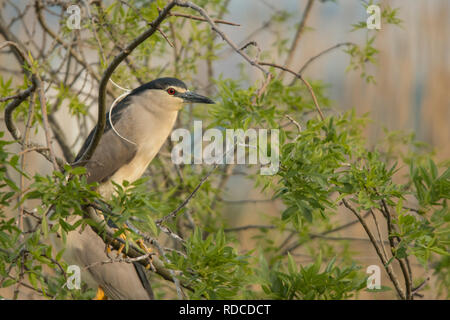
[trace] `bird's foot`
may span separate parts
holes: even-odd
[[[122,243],[117,251],[117,256],[115,257],[119,257],[125,247],[125,244]],[[106,246],[106,252],[109,258],[109,255],[112,251],[111,246],[112,245],[108,244]],[[126,241],[127,237],[125,233],[123,233],[118,236],[125,241]],[[124,259],[126,256],[125,252],[123,255]]]
[[[99,285],[96,295],[93,300],[108,300],[108,299],[103,290]]]
[[[125,247],[125,244],[121,244],[118,250],[117,251],[117,257],[119,257]],[[122,233],[119,237],[125,241],[127,240],[127,237],[125,233]],[[123,254],[124,257],[126,257],[126,254]]]
[[[152,263],[152,250],[146,246],[143,240],[141,239],[140,239],[136,241],[136,242],[142,250],[143,249],[148,255],[149,253],[149,264],[148,264],[144,267],[148,270],[151,269],[149,270],[155,271],[156,269]]]

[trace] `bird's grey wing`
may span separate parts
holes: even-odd
[[[111,130],[103,135],[91,159],[85,163],[81,163],[87,170],[87,179],[89,183],[94,182],[102,183],[107,181],[114,173],[133,159],[137,151],[137,147],[129,142],[125,141],[114,132]]]
[[[107,124],[99,144],[90,160],[84,163],[82,162],[77,163],[89,146],[95,134],[96,127],[91,131],[75,159],[76,166],[84,166],[87,170],[87,179],[89,183],[94,182],[104,182],[116,172],[120,168],[131,161],[135,155],[137,150],[136,145],[126,141],[114,132],[114,131],[109,120],[109,113],[106,115],[107,119]],[[130,100],[126,96],[114,109],[111,118],[114,126],[119,123],[126,110],[129,105]]]

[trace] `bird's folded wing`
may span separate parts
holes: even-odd
[[[136,145],[121,138],[114,130],[113,131],[108,112],[106,116],[107,121],[105,129],[99,144],[90,160],[86,162],[79,162],[79,161],[89,146],[95,134],[96,127],[94,127],[88,136],[74,161],[75,166],[82,166],[87,168],[88,183],[97,182],[104,182],[109,178],[120,168],[131,161],[135,155],[137,150]],[[111,118],[114,127],[118,127],[125,116],[131,103],[130,97],[127,96],[116,105],[112,111]]]
[[[88,183],[97,182],[101,183],[106,181],[120,168],[131,161],[134,157],[136,155],[137,149],[136,145],[124,140],[120,137],[112,130],[109,130],[104,133],[91,159],[86,162],[80,162],[75,165],[78,166],[84,166],[87,170],[87,177]],[[89,145],[93,137],[95,129],[94,129],[86,140],[75,161],[75,164],[80,158]]]

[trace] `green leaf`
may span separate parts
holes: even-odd
[[[298,210],[297,206],[292,206],[283,211],[282,216],[282,220],[284,221],[290,219],[292,215],[294,215]]]
[[[17,281],[14,279],[7,279],[3,282],[2,287],[5,288],[6,288],[16,283]]]
[[[288,270],[290,274],[293,274],[297,272],[297,266],[295,262],[290,253],[288,253]]]
[[[31,284],[35,289],[38,289],[38,285],[36,277],[36,274],[34,272],[30,272],[29,274],[28,272],[28,277]]]

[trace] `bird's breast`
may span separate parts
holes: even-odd
[[[121,167],[111,176],[111,180],[122,185],[124,180],[132,182],[142,177],[148,166],[157,154],[166,140],[173,128],[177,116],[177,112],[172,112],[156,116],[152,114],[135,112],[135,114],[131,114],[128,123],[134,126],[132,131],[135,133],[130,140],[136,143],[137,148],[135,156],[126,164]],[[99,186],[99,192],[104,196],[110,196],[114,189],[112,183],[109,181]],[[117,128],[120,134],[120,128]]]

